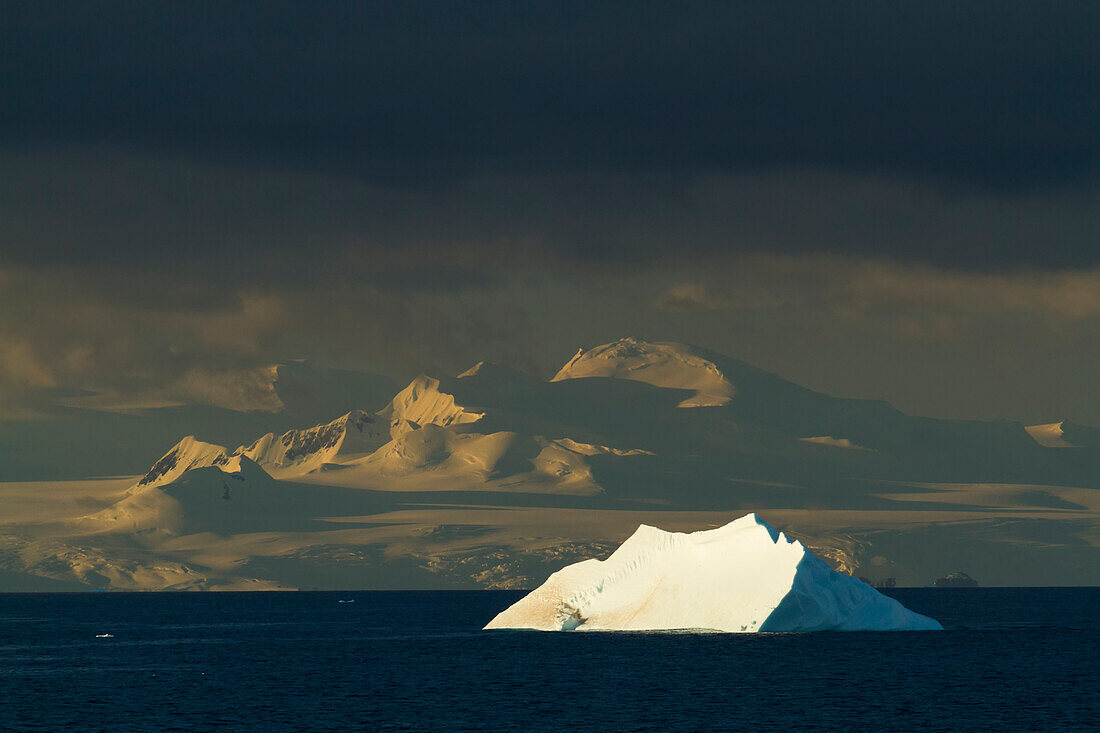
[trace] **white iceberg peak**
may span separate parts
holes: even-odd
[[[677,630],[690,629],[730,632],[844,630],[933,630],[943,628],[934,620],[915,613],[860,581],[831,569],[799,543],[773,528],[756,514],[748,514],[722,527],[690,533],[672,533],[642,524],[606,561],[588,560],[568,566],[555,573],[541,586],[493,619],[485,628],[520,628],[544,630]]]

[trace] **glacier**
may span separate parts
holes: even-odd
[[[573,564],[551,575],[545,583],[489,621],[485,629],[644,631],[691,630],[725,632],[753,632],[939,630],[943,627],[933,619],[913,612],[859,580],[833,570],[798,541],[790,539],[753,512],[718,528],[690,533],[672,533],[642,524],[606,561],[592,559]]]

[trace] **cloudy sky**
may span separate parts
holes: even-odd
[[[10,1],[0,18],[0,421],[63,419],[55,408],[94,396],[100,408],[207,403],[241,410],[266,406],[249,381],[265,365],[292,358],[408,378],[421,370],[460,370],[484,358],[549,375],[578,349],[628,335],[695,343],[747,361],[829,394],[887,399],[907,412],[952,417],[1100,421],[1100,5],[1083,2],[661,4],[632,2],[554,7],[516,3],[423,4]]]

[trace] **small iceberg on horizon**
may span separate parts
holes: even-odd
[[[573,564],[551,575],[545,583],[489,621],[484,629],[528,629],[552,631],[672,631],[741,632],[943,630],[937,621],[913,612],[859,580],[833,570],[800,543],[785,536],[753,512],[719,528],[688,533],[672,533],[642,524],[606,561],[592,559]]]

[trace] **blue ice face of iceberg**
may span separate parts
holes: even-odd
[[[942,630],[942,626],[933,619],[912,612],[894,599],[884,595],[866,583],[835,571],[807,550],[805,556],[798,564],[791,589],[761,625],[758,631],[816,631],[823,630],[856,631],[920,630]]]

